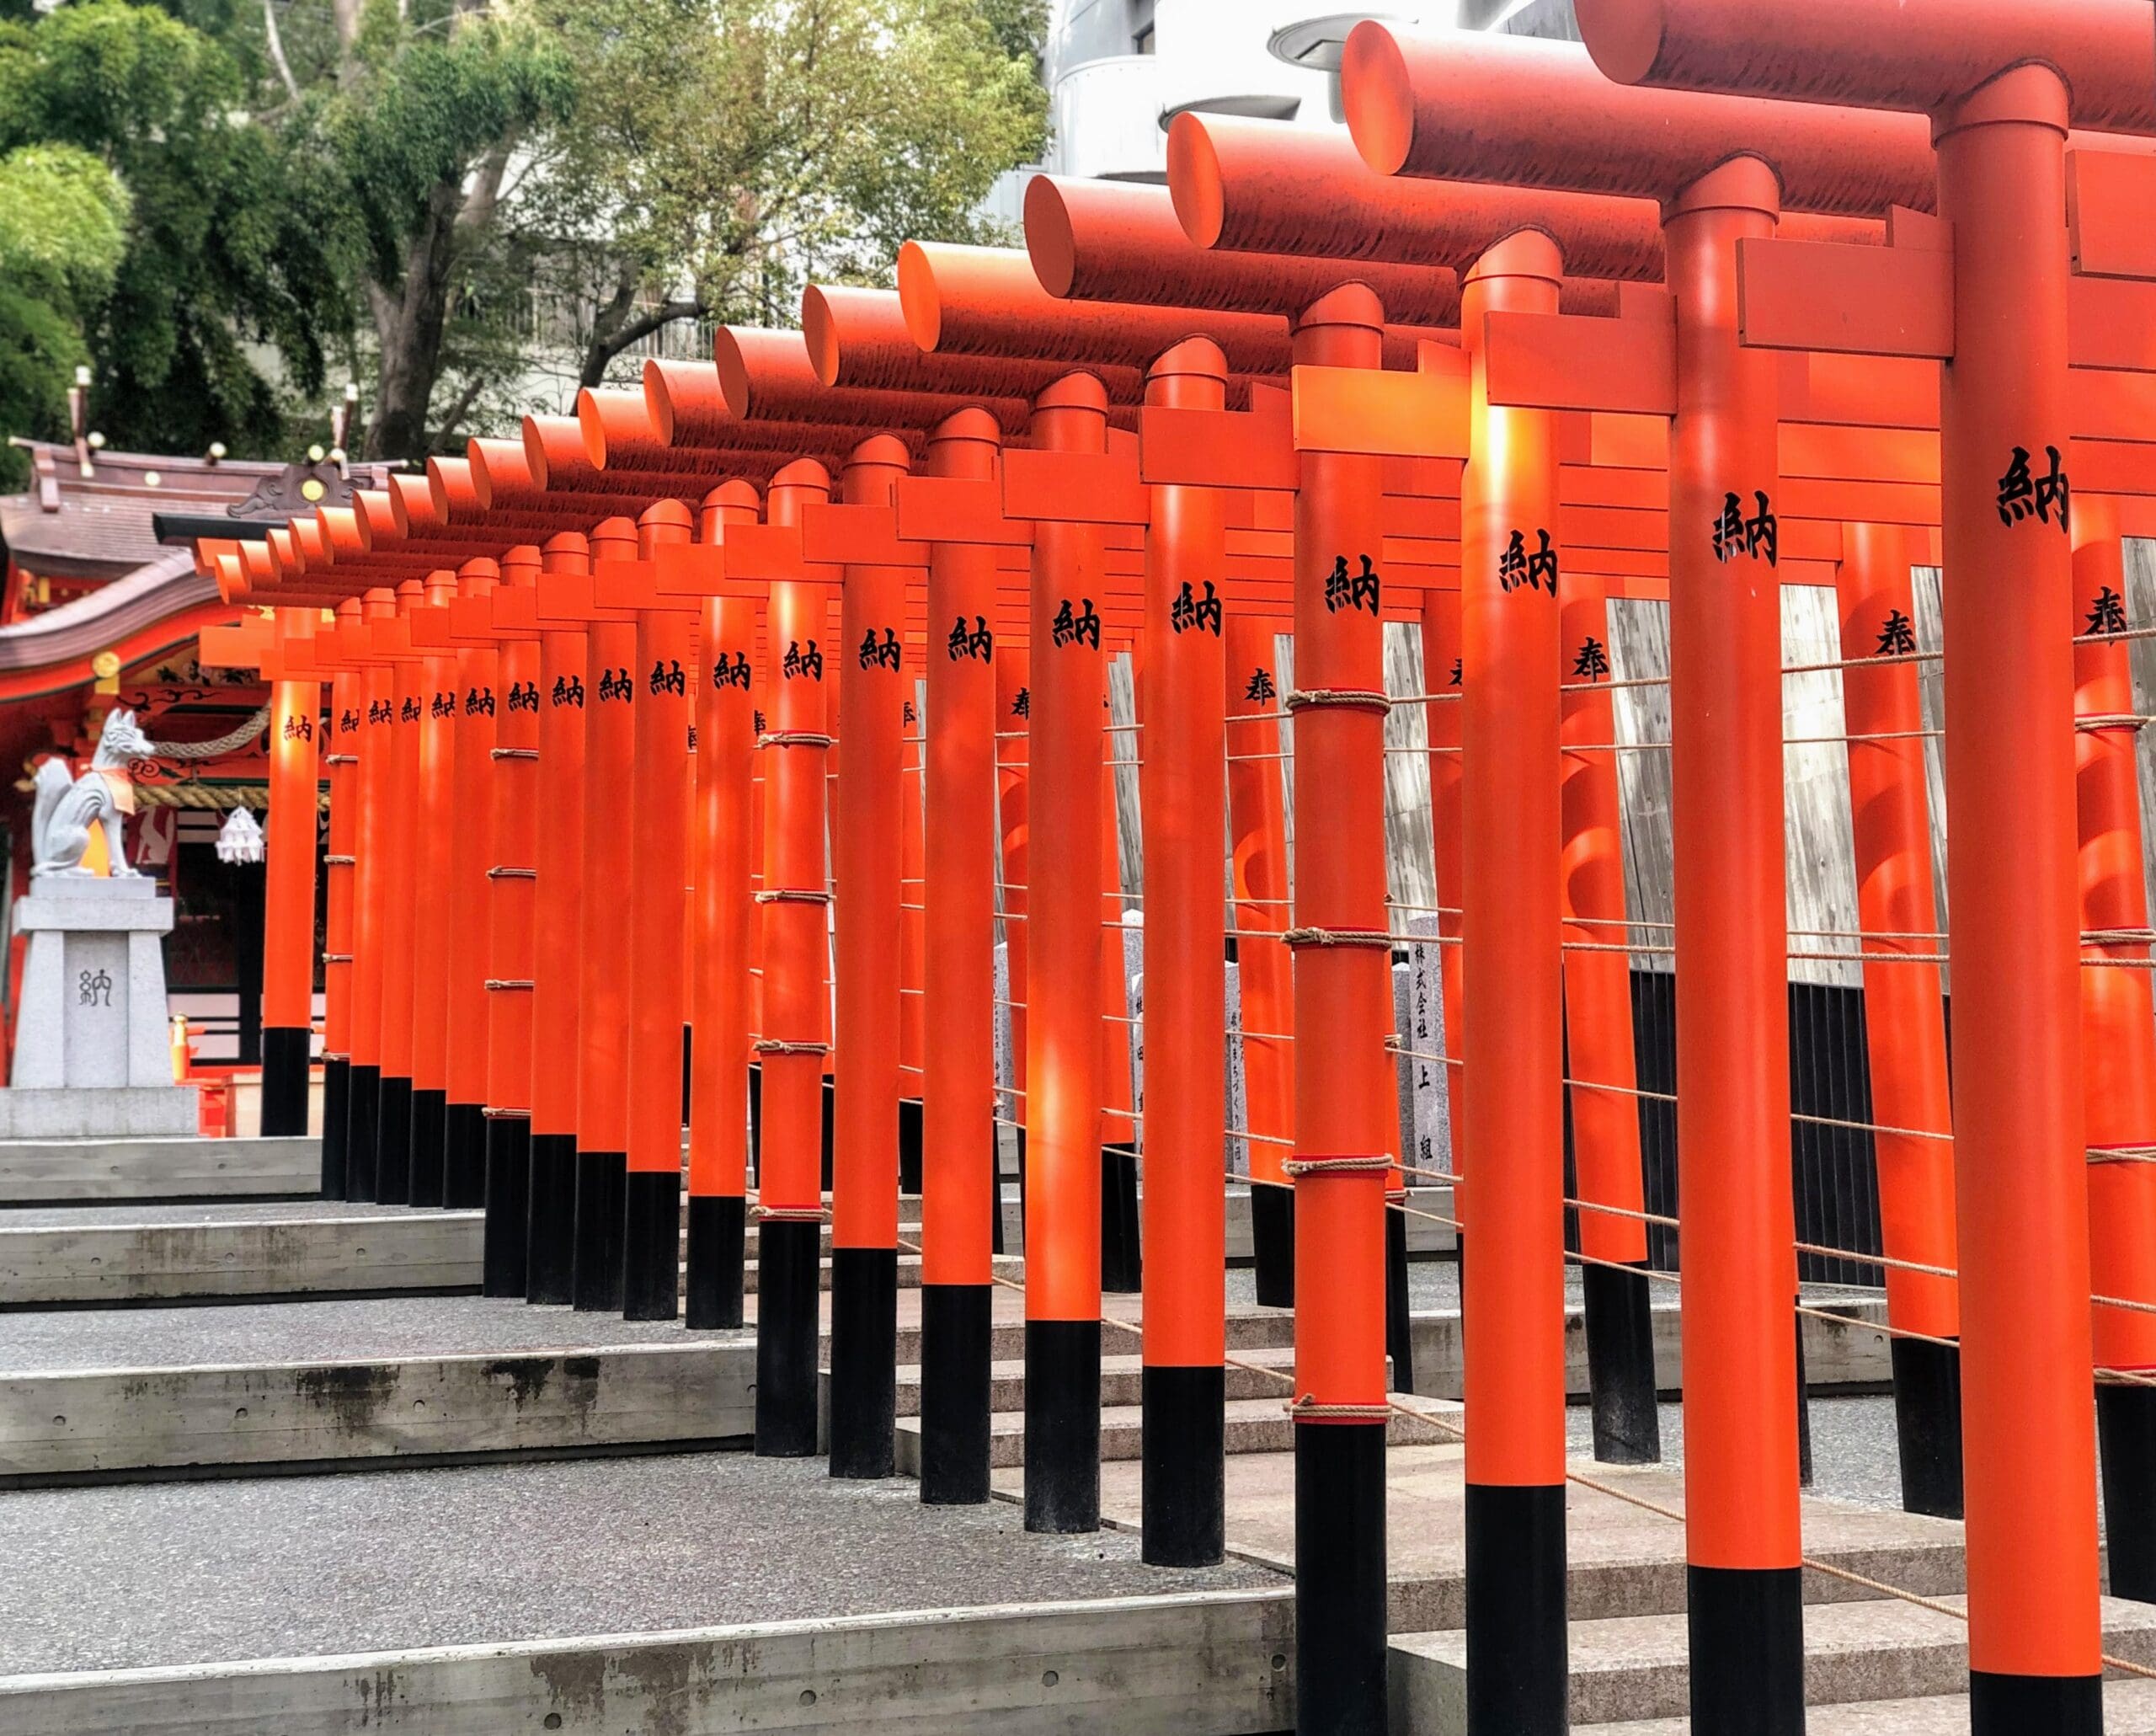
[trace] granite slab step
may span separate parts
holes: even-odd
[[[1965,1693],[1919,1698],[1861,1702],[1809,1708],[1806,1717],[1806,1736],[1967,1736],[1971,1717],[1970,1700]],[[2156,1681],[2115,1676],[2105,1685],[2103,1712],[2105,1736],[2156,1736]],[[1691,1720],[1683,1717],[1589,1726],[1598,1736],[1690,1736]]]
[[[1225,1450],[1231,1455],[1289,1452],[1293,1448],[1294,1424],[1287,1414],[1284,1395],[1258,1398],[1230,1399],[1226,1405]],[[1142,1408],[1137,1404],[1103,1406],[1101,1420],[1101,1459],[1105,1461],[1139,1460],[1142,1448]],[[1024,1464],[1025,1418],[1022,1411],[999,1412],[990,1420],[990,1461],[992,1471],[1020,1468]],[[1430,1425],[1396,1413],[1388,1429],[1389,1439],[1396,1445],[1448,1441],[1457,1438]],[[897,1464],[902,1474],[918,1476],[920,1435],[919,1418],[900,1417],[897,1425]],[[1452,1409],[1440,1401],[1417,1400],[1418,1408],[1445,1414]]]
[[[1957,1617],[1897,1599],[1808,1605],[1805,1616],[1805,1680],[1807,1706],[1822,1707],[1924,1699],[1963,1693],[1967,1678],[1967,1624]],[[1575,1728],[1684,1717],[1689,1711],[1689,1662],[1686,1617],[1680,1612],[1572,1622],[1569,1637],[1570,1717]],[[1465,1634],[1456,1631],[1394,1637],[1390,1651],[1396,1736],[1465,1736]],[[2108,1599],[2103,1603],[2106,1650],[2137,1663],[2156,1663],[2156,1607]]]

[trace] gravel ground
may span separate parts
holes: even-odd
[[[1902,1503],[1892,1399],[1887,1396],[1834,1397],[1814,1396],[1809,1404],[1814,1471],[1812,1494],[1864,1505],[1898,1510]],[[1682,1468],[1684,1441],[1683,1407],[1673,1402],[1659,1405],[1662,1464],[1672,1469]],[[1568,1450],[1577,1460],[1592,1454],[1591,1412],[1583,1404],[1567,1409]]]
[[[834,1482],[820,1461],[705,1455],[353,1475],[31,1492],[0,1495],[0,1560],[8,1563],[0,1674],[227,1661],[929,1609],[1279,1585],[1280,1577],[1241,1562],[1192,1573],[1145,1568],[1131,1533],[1057,1538],[1025,1534],[1018,1506],[924,1509],[913,1482]]]
[[[677,1322],[627,1322],[616,1316],[478,1297],[417,1296],[362,1300],[224,1304],[218,1306],[75,1310],[0,1313],[0,1371],[188,1366],[611,1347],[628,1344],[714,1340],[726,1334],[689,1332]]]

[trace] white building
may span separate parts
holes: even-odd
[[[1364,19],[1577,37],[1570,0],[1441,0],[1420,7],[1313,12],[1310,0],[1054,0],[1043,77],[1049,92],[1053,142],[1043,163],[1003,176],[986,206],[990,214],[1017,226],[1025,184],[1036,173],[1152,181],[1165,179],[1166,128],[1184,110],[1254,116],[1327,128],[1342,125],[1337,81],[1341,45],[1353,25]]]

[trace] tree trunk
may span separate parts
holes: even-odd
[[[422,461],[427,451],[426,413],[439,376],[461,189],[455,182],[438,183],[429,196],[426,214],[408,248],[403,281],[393,289],[376,283],[369,288],[381,361],[379,397],[366,436],[366,457]]]

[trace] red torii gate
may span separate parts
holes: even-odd
[[[1903,246],[1824,280],[1817,269],[1859,262],[1750,248],[1741,279],[1747,339],[1941,358],[1940,409],[1945,585],[1950,920],[1956,961],[1955,1042],[1973,1730],[2098,1731],[2102,1727],[2094,1459],[2085,1370],[2090,1364],[2089,1179],[2081,1102],[2069,627],[2072,577],[2065,475],[2073,421],[2068,367],[2094,347],[2146,350],[2149,291],[2070,276],[2068,220],[2092,215],[2067,199],[2069,126],[2156,133],[2156,16],[2136,0],[2042,0],[2035,7],[1861,1],[1748,7],[1739,41],[1726,13],[1694,0],[1585,0],[1580,21],[1595,60],[1613,78],[1911,111],[1929,117],[1938,163],[1940,225],[1908,224]],[[1850,329],[1832,332],[1785,302],[1772,322],[1755,318],[1753,292],[1798,273],[1835,291]],[[2029,462],[2049,459],[2057,525],[2015,482]],[[2122,251],[2138,252],[2145,200]]]
[[[1889,116],[1795,110],[1737,99],[1637,93],[1605,82],[1577,49],[1509,38],[1406,37],[1368,24],[1351,33],[1342,59],[1343,100],[1358,149],[1379,170],[1663,198],[1667,291],[1633,291],[1625,306],[1673,311],[1673,339],[1641,347],[1603,323],[1590,366],[1555,393],[1528,396],[1507,387],[1502,347],[1516,329],[1548,326],[1548,315],[1498,312],[1488,322],[1490,398],[1524,407],[1599,408],[1585,383],[1623,371],[1673,413],[1669,437],[1670,576],[1676,887],[1680,1213],[1685,1229],[1686,1484],[1692,1716],[1704,1728],[1797,1728],[1803,1701],[1791,1197],[1789,1185],[1780,625],[1774,363],[1738,348],[1733,318],[1737,241],[1771,232],[1783,202],[1857,216],[1929,197],[1929,169],[1919,131]],[[1561,1620],[1540,1667],[1562,1666]]]

